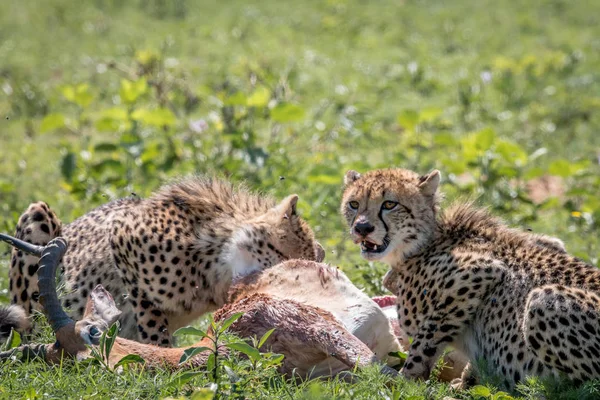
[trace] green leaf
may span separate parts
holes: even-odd
[[[494,394],[493,394],[491,398],[493,400],[514,400],[514,398],[507,393],[505,392],[498,392]]]
[[[144,65],[148,65],[157,61],[160,59],[160,54],[153,50],[149,49],[144,49],[146,50],[140,50],[136,51],[135,58],[140,64]]]
[[[543,176],[546,172],[546,170],[542,168],[538,167],[534,167],[534,168],[529,169],[523,176],[524,179],[528,180],[536,178]]]
[[[398,358],[402,360],[406,360],[407,358],[407,353],[401,351],[398,351],[394,352],[389,352],[388,355],[389,356]]]
[[[145,363],[145,360],[140,356],[136,354],[128,354],[119,360],[114,366],[115,370],[117,367],[122,366],[133,363],[141,363],[141,364]]]
[[[214,367],[215,369],[216,361],[216,356],[214,352],[210,354],[207,360],[206,367],[207,371],[213,371]]]
[[[211,389],[206,388],[202,388],[193,392],[189,398],[189,400],[211,400],[214,398],[215,394]]]
[[[218,333],[220,334],[222,333],[226,330],[236,321],[244,314],[241,312],[232,315],[223,322],[220,326]]]
[[[245,106],[247,103],[247,99],[246,95],[242,92],[238,91],[225,99],[224,104],[228,106]]]
[[[117,121],[126,121],[129,119],[128,112],[125,108],[119,107],[113,107],[111,108],[105,109],[101,111],[99,115],[101,119],[102,118],[109,119]]]
[[[507,163],[511,164],[515,164],[519,166],[523,166],[527,163],[528,157],[527,152],[520,146],[516,143],[505,139],[501,139],[496,141],[495,146],[495,152],[501,156]]]
[[[62,88],[62,93],[65,98],[69,101],[78,105],[82,108],[86,108],[92,101],[93,97],[89,90],[89,86],[87,83],[83,83],[75,86],[70,85]]]
[[[248,97],[246,102],[247,106],[252,107],[263,107],[267,105],[271,97],[271,93],[269,89],[261,86],[255,89],[252,94]]]
[[[61,161],[61,167],[60,165],[62,175],[65,180],[71,182],[74,172],[76,168],[76,155],[72,151],[68,151],[63,157]]]
[[[260,349],[266,341],[271,335],[275,330],[277,328],[272,328],[263,335],[259,342],[257,346],[258,349]]]
[[[94,146],[94,151],[99,152],[112,152],[118,150],[118,146],[117,145],[113,143],[106,142],[104,143],[99,143]]]
[[[491,392],[490,389],[485,386],[481,385],[477,385],[470,390],[471,395],[485,398],[489,398],[491,396]]]
[[[588,162],[572,163],[563,159],[552,162],[548,168],[549,174],[560,176],[564,178],[571,177],[584,170],[588,167]]]
[[[113,159],[106,159],[92,165],[92,170],[96,172],[103,172],[112,170],[119,173],[124,171],[124,165],[119,160]]]
[[[29,387],[25,392],[22,397],[23,399],[34,400],[40,399],[41,397],[33,387]]]
[[[305,115],[305,111],[302,107],[288,103],[281,103],[274,107],[271,111],[271,119],[277,122],[284,123],[301,121]]]
[[[211,351],[211,349],[207,347],[192,347],[187,349],[186,349],[182,355],[179,361],[179,364],[183,364],[191,358],[205,351]]]
[[[114,343],[116,339],[118,332],[119,326],[119,322],[117,321],[102,335],[103,341],[102,341],[104,353],[105,358],[108,359]]]
[[[273,353],[269,353],[270,361],[274,364],[278,364],[282,362],[283,361],[285,357],[283,354]]]
[[[140,157],[143,163],[155,163],[157,159],[159,159],[165,152],[163,149],[163,144],[155,141],[156,142],[151,142],[147,144],[145,148]]]
[[[443,110],[439,108],[426,108],[428,109],[423,109],[419,114],[419,122],[431,122],[436,120],[443,112]]]
[[[142,78],[136,81],[130,81],[125,79],[121,80],[120,97],[125,103],[129,104],[133,103],[140,97],[147,92],[148,86],[147,82],[145,78]]]
[[[235,343],[230,343],[226,344],[226,346],[234,350],[236,350],[248,356],[251,360],[255,361],[259,359],[260,357],[260,352],[255,348],[244,342],[233,342]]]
[[[561,159],[562,160],[557,160],[551,163],[549,167],[548,166],[548,170],[550,174],[560,176],[564,178],[571,176],[571,171],[570,164],[567,160]]]
[[[184,335],[199,336],[203,338],[209,337],[207,333],[199,329],[192,327],[187,326],[189,327],[184,327],[177,330],[172,334],[175,336],[182,336]]]
[[[400,126],[406,130],[410,131],[414,131],[414,130],[417,125],[419,121],[419,114],[416,110],[408,109],[402,111],[398,116],[397,121]]]
[[[457,141],[454,136],[450,133],[445,132],[443,133],[439,133],[433,136],[433,140],[435,145],[440,146],[455,146],[457,145]]]
[[[459,175],[465,172],[467,168],[467,164],[465,158],[453,159],[447,158],[442,156],[440,159],[442,165],[444,165],[447,173],[453,173],[451,174]]]
[[[4,351],[5,351],[18,347],[21,343],[22,342],[21,337],[19,333],[13,329],[14,330],[11,330],[10,334],[4,346]]]
[[[476,133],[474,138],[476,143],[477,148],[481,150],[487,150],[491,148],[493,144],[496,137],[494,130],[490,128],[486,128]]]
[[[186,371],[176,376],[168,385],[170,387],[176,387],[178,388],[182,386],[197,376],[204,374],[204,372],[202,371]]]
[[[100,131],[124,131],[130,128],[131,123],[129,119],[128,111],[126,109],[119,107],[115,107],[106,109],[97,114],[97,118],[95,124],[96,129]]]
[[[52,113],[46,115],[43,119],[40,126],[40,133],[44,133],[58,129],[59,129],[65,126],[65,118],[63,114],[57,113]]]
[[[471,162],[476,160],[482,154],[478,146],[476,135],[471,134],[466,136],[465,136],[460,139],[462,150],[461,158],[466,162]]]
[[[171,110],[166,108],[159,108],[154,110],[144,109],[138,109],[133,112],[131,116],[132,119],[140,122],[147,125],[154,126],[159,128],[164,126],[169,127],[175,124],[176,120],[175,116]]]

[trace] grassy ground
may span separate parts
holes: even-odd
[[[401,166],[425,172],[433,167],[442,170],[448,202],[460,197],[475,197],[513,224],[560,237],[571,252],[597,265],[599,256],[600,182],[598,159],[600,148],[600,3],[579,1],[356,1],[352,0],[235,2],[138,0],[127,2],[100,0],[82,2],[51,0],[4,3],[0,16],[0,230],[10,232],[29,201],[46,200],[66,222],[106,200],[134,192],[145,196],[171,177],[196,172],[217,172],[279,197],[296,191],[300,196],[300,208],[327,249],[327,260],[342,267],[356,284],[372,294],[380,293],[384,266],[367,264],[348,240],[337,210],[344,170]],[[37,364],[0,366],[0,395],[9,398],[44,396],[55,397],[155,398],[184,395],[209,384],[208,377],[200,375],[181,387],[169,385],[172,374],[128,371],[121,375],[101,371],[97,366],[69,365],[51,368]],[[247,377],[246,397],[443,398],[449,390],[445,385],[388,382],[371,371],[355,384],[322,382],[301,384],[286,383],[269,372],[251,371],[245,363],[232,363],[232,368]],[[561,387],[532,383],[517,394],[531,397],[546,390],[547,397],[586,396]],[[0,301],[7,302],[7,252],[0,262]],[[548,191],[539,178],[551,175],[555,185]],[[581,390],[594,398],[594,384]],[[534,197],[532,187],[545,192],[541,199]],[[458,397],[478,397],[473,394],[453,394]]]

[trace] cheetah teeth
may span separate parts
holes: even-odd
[[[362,241],[361,243],[361,247],[365,250],[376,251],[379,247],[379,246],[373,243],[366,241]]]

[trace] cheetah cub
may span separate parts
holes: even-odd
[[[600,377],[600,270],[566,253],[560,240],[509,228],[503,222],[471,204],[458,204],[445,211],[440,211],[438,206],[440,174],[437,170],[423,176],[405,169],[386,169],[360,174],[352,170],[346,174],[341,211],[351,229],[351,235],[355,243],[360,244],[362,256],[368,260],[382,260],[391,266],[383,285],[397,296],[397,308],[400,325],[413,339],[406,362],[401,372],[405,377],[426,379],[445,347],[451,345],[463,352],[471,361],[484,360],[492,372],[503,378],[509,388],[528,376],[564,376],[578,382]]]
[[[75,318],[81,319],[88,295],[97,284],[102,284],[114,297],[123,312],[121,319],[122,336],[133,338],[137,335],[142,342],[166,346],[171,345],[171,334],[203,314],[225,305],[232,279],[269,267],[289,259],[323,260],[324,250],[315,240],[312,230],[296,213],[297,195],[292,195],[277,204],[271,198],[254,194],[242,187],[238,188],[222,180],[196,177],[187,179],[164,187],[147,199],[133,197],[117,200],[97,208],[63,227],[53,211],[43,202],[33,203],[19,220],[15,236],[30,243],[44,245],[59,234],[68,240],[69,246],[62,263],[63,277],[67,291],[65,303]],[[39,309],[37,279],[38,259],[15,250],[12,255],[10,275],[10,289],[13,303],[22,305],[26,310]]]

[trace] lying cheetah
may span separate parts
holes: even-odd
[[[527,376],[564,376],[578,382],[600,377],[600,270],[566,253],[562,241],[509,228],[486,211],[469,204],[458,204],[441,213],[438,206],[440,173],[435,171],[423,176],[409,170],[389,169],[369,172],[363,175],[351,170],[346,175],[341,211],[350,227],[353,240],[360,244],[363,257],[369,260],[380,260],[389,264],[391,269],[384,279],[384,286],[397,295],[397,308],[401,327],[413,338],[406,363],[401,372],[405,377],[427,379],[436,361],[446,346],[451,345],[463,351],[471,361],[484,359],[492,371],[503,377],[507,386],[512,387]]]
[[[58,235],[65,237],[70,244],[62,264],[66,287],[65,306],[71,309],[74,317],[81,318],[88,295],[96,285],[101,283],[116,299],[122,311],[122,336],[133,338],[137,333],[142,342],[171,346],[171,335],[177,328],[187,325],[202,314],[215,310],[225,303],[232,276],[242,276],[289,259],[323,260],[324,250],[314,239],[313,231],[296,213],[297,195],[291,195],[277,205],[271,198],[260,196],[217,179],[195,177],[186,179],[162,188],[148,199],[133,197],[117,200],[97,208],[64,227],[44,202],[33,203],[20,218],[16,231],[17,238],[42,246]],[[13,303],[22,305],[26,310],[39,309],[36,276],[39,260],[14,249],[10,272],[10,290]],[[126,293],[129,301],[123,301]]]

